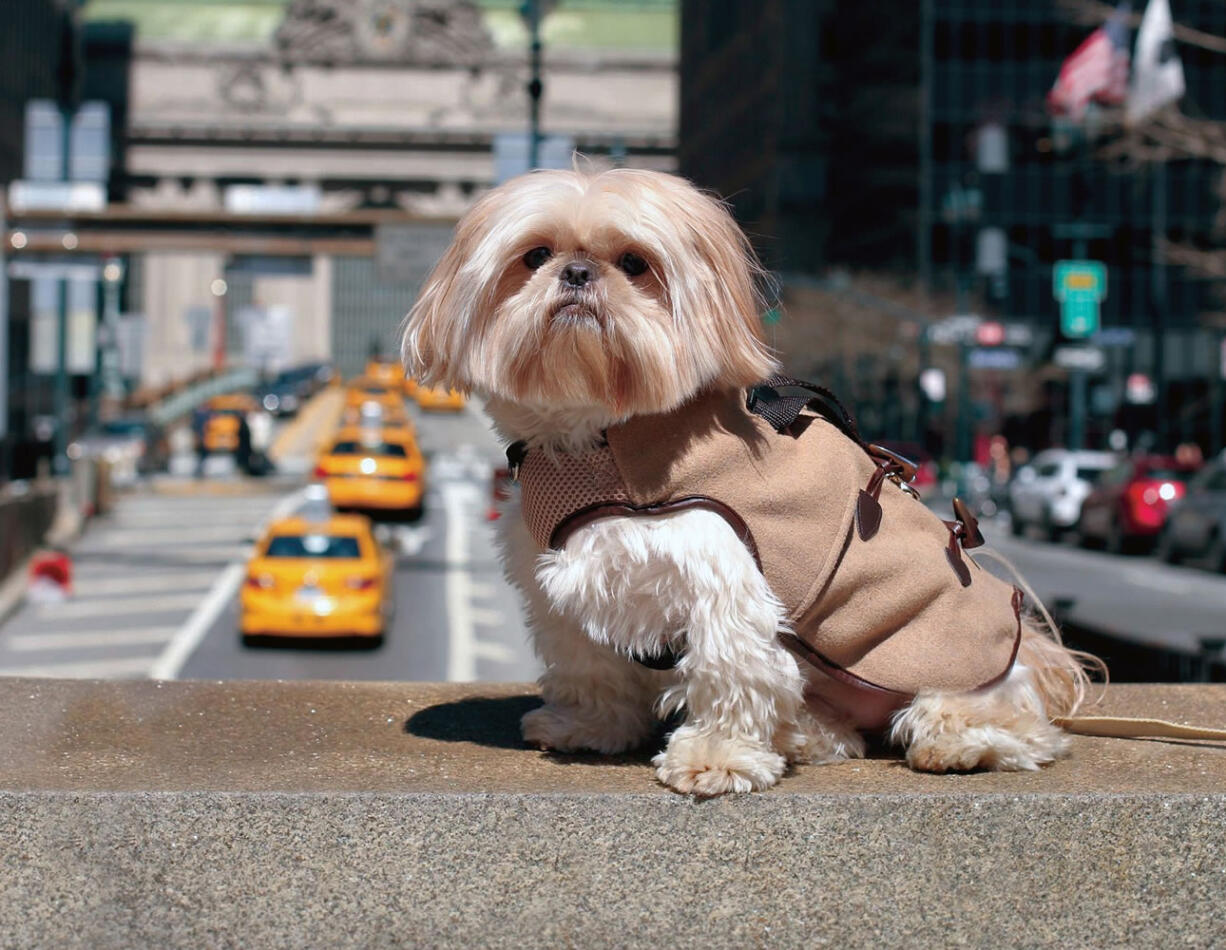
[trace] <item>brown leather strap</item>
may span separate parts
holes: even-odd
[[[1098,716],[1077,716],[1073,717],[1058,717],[1051,720],[1058,726],[1072,733],[1091,736],[1121,738],[1143,738],[1147,737],[1189,739],[1226,740],[1226,729],[1184,725],[1157,719]]]

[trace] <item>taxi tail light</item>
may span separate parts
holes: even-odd
[[[321,479],[327,477],[328,473],[324,466],[317,464],[313,471],[313,477]]]
[[[364,576],[350,576],[345,580],[345,585],[348,589],[357,591],[373,589],[377,582],[376,578]]]
[[[408,471],[401,477],[406,481],[411,482],[415,482],[418,480],[418,476],[417,472],[413,471]]]
[[[248,576],[246,580],[246,586],[252,589],[259,590],[271,590],[275,585],[275,578],[268,574],[254,574]]]

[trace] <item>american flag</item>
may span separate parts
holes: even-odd
[[[1080,120],[1090,100],[1113,105],[1122,104],[1127,97],[1130,58],[1128,19],[1131,12],[1130,3],[1120,4],[1105,24],[1093,32],[1062,64],[1059,75],[1048,95],[1048,105],[1053,112],[1066,114]]]

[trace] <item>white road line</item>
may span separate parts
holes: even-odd
[[[191,593],[172,595],[161,592],[155,592],[146,596],[96,599],[73,599],[62,602],[39,605],[37,613],[39,619],[53,620],[82,618],[100,616],[112,616],[130,613],[144,613],[186,609],[195,606],[199,599],[199,594]]]
[[[189,547],[182,545],[147,545],[117,550],[108,547],[80,546],[73,549],[73,554],[83,558],[113,557],[121,560],[126,557],[141,558],[164,558],[163,563],[188,565],[197,563],[246,559],[249,555],[251,545],[243,543],[221,545],[217,544],[199,545]]]
[[[177,545],[199,542],[239,542],[251,531],[251,520],[243,526],[216,525],[212,523],[191,525],[183,524],[164,525],[159,527],[107,528],[90,534],[91,543],[106,545],[112,548]]]
[[[168,680],[177,678],[182,668],[226,606],[236,594],[246,571],[246,554],[242,561],[230,564],[221,574],[205,598],[177,632],[155,663],[149,675],[154,679]],[[308,485],[280,499],[268,514],[256,535],[262,533],[265,526],[290,514],[298,508],[307,497]]]
[[[469,526],[467,522],[468,505],[477,499],[478,493],[475,486],[462,483],[444,483],[441,492],[446,519],[445,572],[445,602],[448,616],[449,640],[447,679],[452,682],[470,682],[476,678],[476,643],[471,603],[471,575],[468,567],[469,555]]]
[[[176,590],[181,591],[194,590],[205,591],[216,577],[216,571],[179,571],[170,573],[83,577],[75,577],[73,583],[73,593],[77,596],[92,596]]]
[[[119,535],[118,540],[126,540],[125,535],[148,534],[155,536],[177,532],[183,538],[194,524],[206,524],[211,531],[228,530],[232,536],[239,537],[250,532],[251,528],[265,513],[266,508],[249,513],[216,511],[211,514],[204,512],[174,512],[165,517],[144,519],[123,517],[122,523],[90,525],[90,535]]]
[[[507,663],[514,661],[515,653],[511,648],[503,644],[489,641],[477,641],[474,645],[475,654],[479,659],[496,662]]]
[[[494,584],[474,580],[470,585],[471,594],[475,600],[487,600],[496,596],[497,588]]]
[[[1157,572],[1134,569],[1127,570],[1123,574],[1123,579],[1130,585],[1143,587],[1153,590],[1178,595],[1185,595],[1192,592],[1194,586],[1185,578],[1173,578]]]
[[[261,529],[275,521],[292,515],[301,504],[305,501],[312,486],[305,486],[280,499],[269,512],[262,523]]]
[[[432,535],[432,529],[427,526],[420,526],[416,527],[407,526],[398,528],[394,535],[401,554],[408,556],[414,556],[420,553],[426,542]]]
[[[131,523],[149,522],[153,525],[164,525],[176,518],[185,515],[192,517],[207,517],[220,514],[227,520],[237,520],[244,516],[257,517],[266,511],[270,503],[281,496],[274,494],[245,500],[242,505],[224,496],[213,496],[210,501],[203,503],[171,503],[155,506],[122,506],[109,519],[126,524]]]
[[[482,626],[502,626],[505,622],[505,614],[501,611],[492,608],[476,607],[474,606],[469,608],[473,623]]]
[[[146,676],[150,665],[150,657],[130,657],[81,662],[42,664],[25,667],[0,667],[0,676],[98,679],[119,678],[138,678]]]
[[[31,652],[35,651],[123,646],[167,642],[174,636],[178,628],[174,626],[165,626],[137,629],[125,628],[102,630],[24,634],[13,635],[3,643],[14,652]]]
[[[245,572],[245,564],[235,563],[225,568],[206,597],[197,607],[154,663],[149,673],[150,678],[168,680],[177,678],[180,670],[214,623],[217,617],[237,592]]]

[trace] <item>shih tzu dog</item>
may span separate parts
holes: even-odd
[[[408,371],[422,383],[478,393],[504,439],[522,490],[501,522],[507,574],[524,594],[536,651],[543,662],[543,705],[522,718],[525,741],[558,752],[622,753],[649,740],[661,718],[684,717],[654,761],[659,780],[679,792],[708,796],[775,785],[790,763],[826,763],[864,754],[864,731],[882,731],[919,770],[1034,769],[1066,753],[1067,738],[1051,719],[1071,713],[1085,695],[1087,662],[1021,612],[1021,593],[985,571],[962,550],[981,540],[969,514],[944,523],[911,496],[909,464],[886,449],[865,443],[832,397],[817,387],[793,397],[761,335],[760,269],[745,237],[723,206],[678,177],[641,170],[536,171],[483,195],[461,222],[406,321],[403,348]]]

